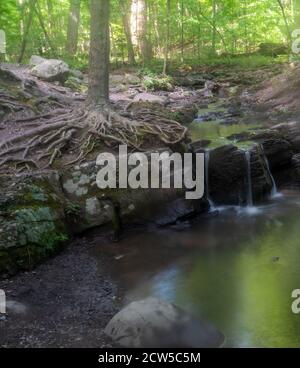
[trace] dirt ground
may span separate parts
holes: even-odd
[[[101,265],[91,254],[91,250],[98,245],[87,238],[82,237],[77,239],[63,252],[37,268],[33,272],[22,273],[8,280],[0,281],[0,289],[5,290],[7,301],[7,315],[0,315],[0,347],[32,347],[36,348],[47,347],[93,347],[97,348],[108,346],[104,336],[103,329],[112,316],[117,312],[119,301],[117,296],[117,285],[109,278],[104,257]]]

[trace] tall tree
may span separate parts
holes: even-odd
[[[171,0],[167,0],[167,7],[166,22],[167,20],[166,29],[166,33],[165,48],[164,63],[163,70],[163,74],[166,75],[168,73],[169,69],[169,60],[170,42],[170,26],[171,8]]]
[[[71,55],[75,55],[77,50],[78,42],[78,35],[80,20],[80,10],[81,0],[70,0],[69,16],[68,21],[67,37],[66,48],[68,54]]]
[[[292,39],[291,38],[291,32],[288,21],[284,5],[282,1],[283,0],[277,0],[279,6],[281,10],[282,15],[285,25],[286,28],[287,42],[290,43]]]
[[[90,64],[89,79],[88,100],[88,104],[94,106],[102,106],[107,104],[109,100],[109,60],[110,48],[109,25],[109,0],[91,0],[91,15],[90,38]]]
[[[184,2],[185,1],[181,0],[180,8],[181,12],[181,62],[185,61],[184,60]]]
[[[135,58],[133,45],[132,40],[131,28],[130,26],[131,12],[132,0],[127,1],[125,0],[119,0],[119,4],[121,11],[122,15],[122,19],[124,30],[125,35],[127,43],[128,53],[128,58],[129,64],[135,64]]]
[[[21,46],[20,54],[19,55],[18,62],[20,63],[23,61],[24,55],[26,48],[28,40],[29,32],[32,24],[36,0],[31,0],[29,1],[28,10],[28,16],[25,28],[23,35]]]
[[[133,0],[132,3],[131,21],[132,33],[132,38],[133,42],[137,47],[141,58],[143,62],[144,62],[151,58],[152,50],[150,43],[147,36],[148,19],[148,15],[147,0]]]
[[[212,55],[215,55],[216,53],[216,41],[217,29],[216,25],[217,7],[217,0],[212,0]]]

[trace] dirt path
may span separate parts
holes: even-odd
[[[107,274],[104,258],[102,265],[92,257],[90,251],[96,244],[91,240],[80,238],[61,254],[30,272],[21,274],[9,280],[0,281],[0,288],[6,292],[8,302],[6,315],[0,315],[0,347],[94,347],[99,348],[105,344],[105,337],[103,333],[103,329],[108,321],[116,312],[118,307],[117,292],[117,287]]]

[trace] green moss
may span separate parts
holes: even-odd
[[[48,257],[57,252],[68,238],[68,232],[64,221],[64,203],[55,193],[54,189],[48,179],[38,178],[26,178],[19,182],[14,182],[13,189],[7,191],[0,203],[0,211],[4,213],[4,217],[0,218],[2,230],[0,237],[0,273],[13,273],[19,269],[29,269]],[[10,188],[9,182],[5,187]]]

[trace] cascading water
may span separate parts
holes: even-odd
[[[205,181],[206,193],[206,197],[210,207],[210,210],[213,210],[215,207],[213,202],[209,194],[209,168],[210,152],[208,149],[205,153]]]
[[[272,183],[271,198],[275,198],[281,196],[279,192],[278,191],[276,183],[273,175],[270,169],[269,161],[266,155],[265,155],[263,146],[261,144],[261,148],[265,162],[268,173]]]
[[[253,198],[252,187],[251,168],[251,152],[247,150],[245,152],[245,157],[247,168],[247,207],[251,208],[252,206],[253,208]]]

